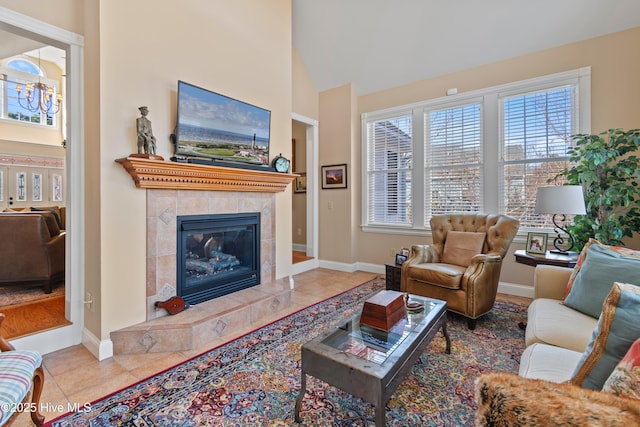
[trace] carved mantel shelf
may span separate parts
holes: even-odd
[[[134,157],[128,157],[115,160],[131,175],[136,187],[148,189],[214,190],[221,191],[269,192],[273,193],[285,191],[287,185],[293,181],[297,175],[248,169],[175,162]]]

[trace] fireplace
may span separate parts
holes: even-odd
[[[176,294],[191,304],[196,304],[260,284],[260,212],[251,213],[216,214],[177,216],[177,271]]]

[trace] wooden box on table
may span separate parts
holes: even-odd
[[[405,303],[405,295],[401,292],[390,290],[383,290],[365,301],[360,319],[360,324],[368,326],[388,332],[398,321],[406,317],[407,313]]]

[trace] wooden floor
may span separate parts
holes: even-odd
[[[7,339],[12,339],[71,324],[65,317],[65,295],[58,296],[32,302],[0,308],[0,312],[5,313],[5,319],[0,328],[0,334]]]
[[[313,257],[311,257],[307,256],[305,252],[301,251],[293,251],[292,254],[292,263],[294,264],[308,260],[313,259]]]

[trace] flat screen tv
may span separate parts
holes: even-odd
[[[270,111],[181,81],[178,81],[178,114],[176,130],[175,151],[176,157],[182,156],[188,158],[219,160],[226,162],[267,166],[269,162],[270,122]]]

